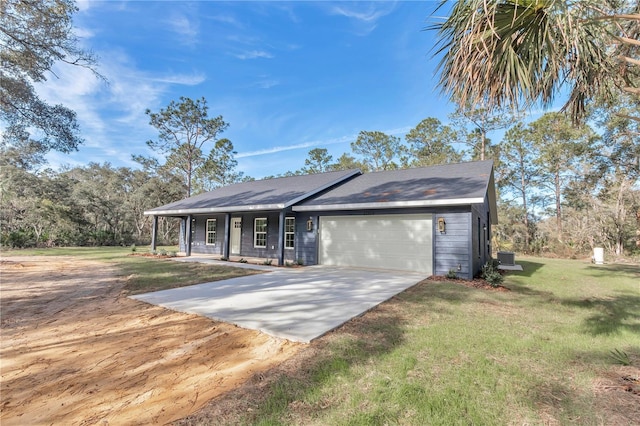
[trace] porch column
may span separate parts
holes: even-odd
[[[278,265],[283,267],[284,263],[284,249],[285,227],[285,211],[281,210],[279,214],[278,233]]]
[[[158,220],[158,216],[153,214],[152,219],[152,223],[151,244],[151,250],[154,251],[157,249],[157,238]]]
[[[185,233],[185,253],[186,257],[191,256],[192,232],[191,228],[192,224],[192,216],[188,215],[186,220]]]
[[[231,227],[230,226],[231,214],[226,212],[225,216],[224,233],[222,251],[222,256],[228,259],[230,252],[230,231]]]

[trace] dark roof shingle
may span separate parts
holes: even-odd
[[[320,195],[302,202],[294,207],[294,211],[307,211],[344,208],[350,209],[361,208],[408,207],[412,206],[466,204],[482,202],[492,181],[492,161],[473,162],[433,166],[429,167],[367,173],[357,177]]]
[[[360,173],[359,169],[306,175],[301,175],[245,182],[226,186],[146,211],[145,214],[168,215],[193,214],[215,212],[231,212],[251,210],[275,210],[284,208]]]

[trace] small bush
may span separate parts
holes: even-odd
[[[481,277],[486,281],[493,287],[498,287],[502,283],[504,278],[498,269],[499,263],[496,259],[491,259],[486,262],[482,269]]]
[[[151,250],[150,253],[155,256],[156,255],[158,254],[157,250]]]
[[[222,257],[221,256],[220,261],[228,261],[228,257]]]
[[[263,265],[271,265],[272,263],[272,259],[266,259],[265,261],[264,259]]]
[[[239,263],[248,263],[248,261],[246,259],[242,258],[239,260]]]
[[[628,354],[625,352],[619,349],[615,349],[612,351],[610,351],[610,357],[612,358],[618,363],[622,365],[627,366],[631,365],[631,362]]]
[[[167,254],[171,257],[177,257],[177,252],[175,251],[171,251]]]
[[[285,261],[284,266],[287,267],[291,267],[293,266],[293,262],[287,261]]]
[[[448,273],[446,274],[446,278],[451,279],[457,279],[457,273],[455,269],[449,269]]]
[[[299,258],[296,263],[298,264],[296,265],[303,266],[304,266],[304,263],[303,259]]]
[[[136,246],[137,245],[133,244],[131,246],[131,252],[135,253],[137,250]]]
[[[165,249],[161,249],[159,252],[160,257],[161,256],[165,256],[167,255],[167,251]]]

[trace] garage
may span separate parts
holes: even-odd
[[[432,214],[412,214],[410,215],[372,215],[330,216],[320,217],[319,236],[319,263],[326,265],[404,270],[421,272],[432,275]]]

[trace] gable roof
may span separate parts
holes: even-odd
[[[465,205],[483,203],[488,193],[493,223],[497,223],[496,200],[492,161],[472,162],[441,165],[428,167],[368,173],[362,175],[313,198],[304,201],[293,207],[293,211],[308,212],[326,210],[351,210]]]
[[[289,207],[296,203],[361,173],[359,169],[333,172],[277,178],[244,182],[226,186],[149,210],[144,212],[145,215],[161,215],[165,216],[208,213],[271,210],[277,210]]]

